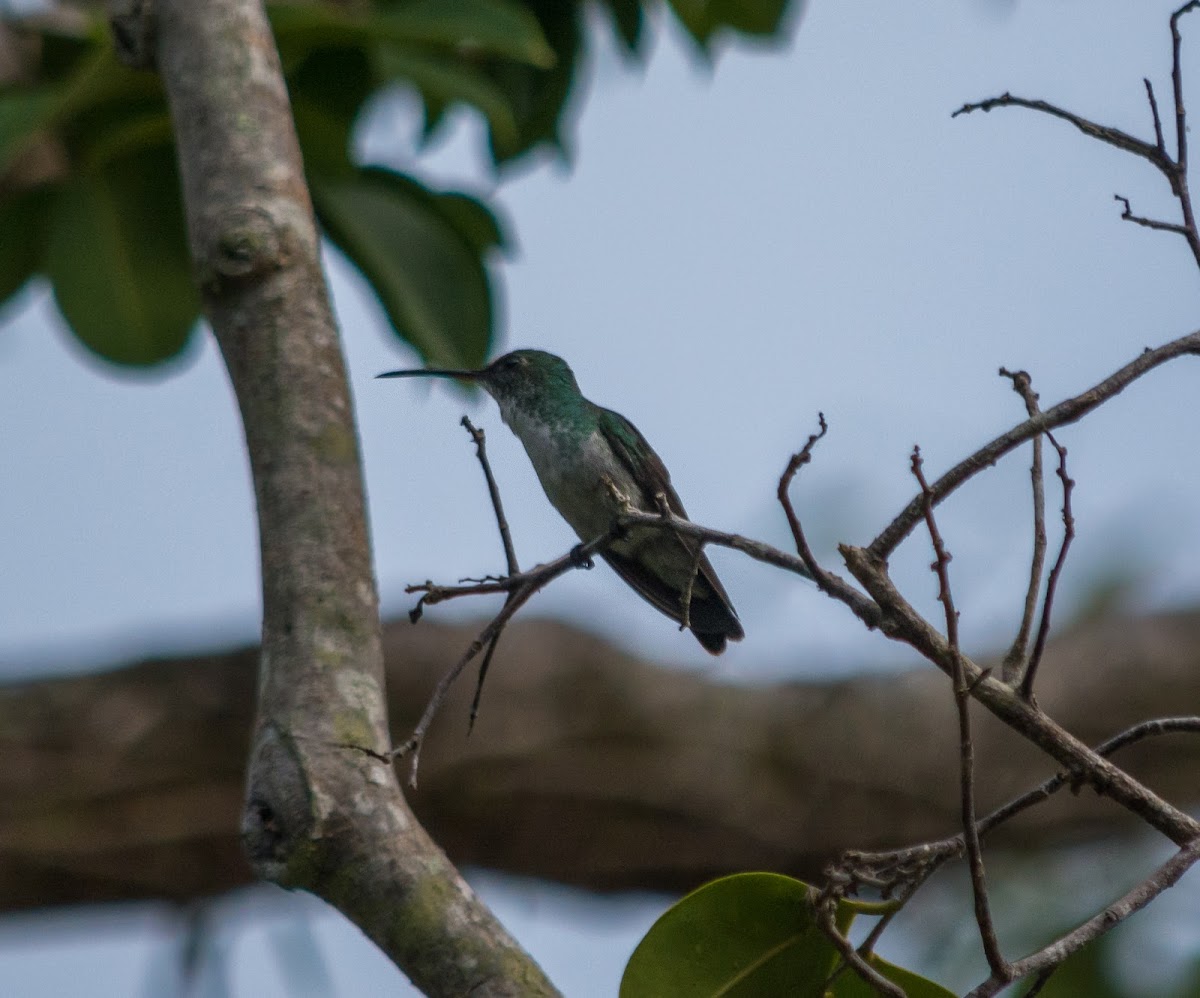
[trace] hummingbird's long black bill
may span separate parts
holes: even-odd
[[[377,379],[386,378],[429,376],[445,377],[468,380],[476,380],[481,376],[481,371],[442,369],[406,369],[380,373],[376,377]]]

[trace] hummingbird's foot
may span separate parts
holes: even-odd
[[[581,542],[573,547],[569,553],[570,560],[575,567],[590,570],[594,567],[594,560],[584,552],[584,544]]]

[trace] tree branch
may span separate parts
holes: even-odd
[[[953,661],[953,695],[958,719],[960,768],[960,817],[972,888],[975,915],[985,955],[994,975],[1002,978],[1008,974],[1008,965],[1000,949],[991,915],[976,817],[974,781],[974,750],[971,732],[970,711],[970,693],[958,637],[958,613],[954,605],[949,578],[949,557],[935,519],[928,484],[923,474],[919,448],[914,448],[911,459],[911,468],[925,498],[924,517],[935,555],[932,567],[939,581],[938,601],[943,604],[949,648]]]
[[[1034,541],[1029,580],[1020,624],[1012,645],[1001,666],[1001,678],[1010,684],[1017,680],[1025,670],[1029,636],[1041,586],[1047,540],[1045,524],[1045,506],[1042,438],[1036,435],[1032,442],[1031,484],[1032,488]],[[1012,380],[1014,390],[1024,400],[1028,417],[1033,418],[1040,412],[1039,397],[1033,390],[1030,375],[1024,371],[1012,372],[1001,366],[999,374]]]
[[[1153,349],[1146,349],[1139,356],[1093,387],[1019,424],[987,444],[949,470],[930,486],[933,504],[937,505],[973,476],[992,466],[1002,457],[1023,443],[1049,430],[1076,422],[1091,411],[1114,397],[1139,378],[1160,365],[1180,356],[1200,354],[1200,331],[1196,331]],[[890,524],[866,548],[869,557],[883,562],[922,520],[924,498],[918,493]]]
[[[689,890],[711,877],[742,869],[772,869],[813,881],[846,848],[881,851],[941,838],[956,826],[953,717],[942,674],[927,667],[892,675],[864,661],[861,675],[849,679],[733,685],[720,678],[640,660],[585,632],[553,622],[517,618],[507,632],[489,682],[497,708],[484,712],[470,740],[458,724],[434,725],[422,752],[421,789],[410,796],[419,820],[455,861],[597,889]],[[132,665],[100,673],[0,687],[0,911],[121,899],[206,897],[252,880],[237,837],[255,694],[257,647]],[[1143,618],[1109,614],[1048,643],[1038,701],[1078,737],[1096,746],[1120,731],[1194,701],[1200,630],[1200,610]],[[481,625],[397,621],[384,628],[389,706],[396,743],[409,734],[442,671],[478,633]],[[1060,793],[1050,800],[985,833],[991,849],[1058,844],[1131,832],[1135,822],[1103,797]],[[984,711],[973,719],[981,803],[989,809],[1056,775],[1048,759]],[[1174,733],[1124,750],[1120,764],[1168,799],[1197,804],[1200,736]],[[471,690],[454,691],[445,710],[465,716]]]
[[[1055,593],[1075,531],[1071,500],[1074,482],[1067,473],[1066,461],[1067,451],[1048,430],[1047,437],[1057,453],[1059,460],[1057,474],[1062,484],[1063,494],[1062,516],[1064,532],[1058,555],[1048,577],[1041,618],[1032,653],[1021,678],[1020,693],[1025,700],[1032,702],[1034,683],[1048,637]]]
[[[1183,847],[1144,881],[1072,932],[1033,954],[1015,962],[1008,968],[1012,975],[1005,981],[994,975],[969,993],[968,998],[987,998],[998,993],[1011,981],[1058,966],[1070,955],[1101,936],[1147,905],[1164,891],[1173,886],[1200,858],[1200,837]]]
[[[154,5],[114,3],[118,43],[136,61],[154,62],[164,80],[177,144],[192,255],[204,306],[231,378],[241,412],[255,488],[260,531],[264,610],[259,709],[252,746],[242,827],[244,842],[257,875],[322,896],[358,924],[427,995],[538,995],[554,993],[552,986],[471,891],[410,813],[389,765],[380,761],[388,746],[378,609],[367,534],[358,445],[343,360],[319,260],[319,244],[286,91],[267,17],[257,0],[159,0]]]

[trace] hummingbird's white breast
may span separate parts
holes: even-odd
[[[554,506],[582,540],[591,540],[609,529],[615,516],[622,511],[613,491],[614,486],[636,506],[642,505],[643,497],[625,467],[619,461],[598,427],[582,436],[570,427],[547,423],[533,416],[524,408],[500,402],[502,417],[523,444],[545,493]]]

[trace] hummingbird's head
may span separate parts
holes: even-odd
[[[534,399],[566,393],[577,394],[579,390],[573,373],[567,363],[557,356],[541,350],[523,349],[513,351],[498,358],[480,372],[478,381],[497,401],[504,400],[519,406]]]
[[[437,376],[472,381],[480,385],[505,409],[512,407],[531,410],[539,408],[548,399],[579,395],[579,390],[574,375],[567,363],[557,356],[544,351],[529,349],[521,349],[503,355],[481,370],[419,369],[385,372],[377,377]]]

